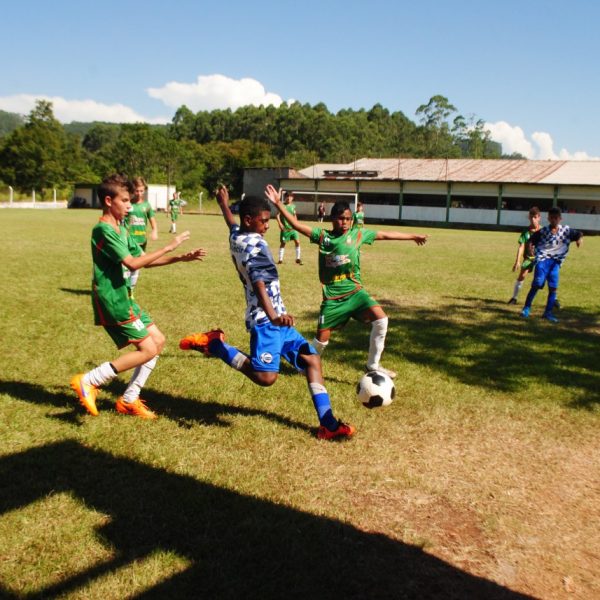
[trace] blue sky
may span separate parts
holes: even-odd
[[[593,0],[504,0],[496,2],[462,0],[418,2],[401,0],[241,1],[71,0],[0,0],[3,29],[0,38],[0,109],[28,114],[36,97],[52,98],[56,115],[61,121],[90,120],[168,122],[182,103],[195,110],[295,100],[305,103],[323,102],[334,112],[342,108],[370,108],[377,102],[416,121],[415,109],[437,93],[447,97],[462,115],[482,118],[506,152],[517,151],[531,158],[600,158],[600,83],[598,62],[600,55],[600,3]]]

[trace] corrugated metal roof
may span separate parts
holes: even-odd
[[[378,159],[362,158],[347,164],[317,164],[298,171],[300,176],[315,179],[349,179],[469,182],[508,183],[591,185],[600,185],[600,161],[489,160],[485,159]],[[368,177],[351,175],[351,171],[376,171],[377,175]],[[325,176],[325,172],[346,171],[343,176],[336,177],[334,172]]]

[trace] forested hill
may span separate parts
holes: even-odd
[[[234,194],[241,191],[243,168],[257,166],[287,166],[302,168],[317,162],[346,163],[360,157],[449,157],[497,158],[501,156],[501,145],[491,141],[483,120],[472,115],[465,118],[445,97],[437,95],[416,109],[416,122],[400,111],[392,112],[378,104],[369,109],[343,109],[334,114],[322,103],[314,105],[296,103],[273,106],[247,106],[234,110],[192,111],[185,106],[179,107],[169,125],[90,123],[75,122],[62,126],[54,117],[51,103],[39,100],[35,109],[25,119],[10,113],[0,113],[8,131],[0,138],[0,180],[7,184],[26,189],[65,185],[73,181],[96,181],[112,170],[143,176],[156,183],[170,181],[189,193],[213,189],[218,182],[227,181],[233,186]],[[33,168],[32,160],[39,165],[43,161],[51,169]]]

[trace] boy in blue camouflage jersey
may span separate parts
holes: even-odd
[[[240,225],[236,223],[229,206],[228,190],[223,186],[217,191],[217,199],[229,231],[230,252],[246,296],[245,325],[250,334],[250,356],[226,343],[223,331],[218,329],[207,332],[188,335],[179,342],[182,350],[197,350],[208,356],[216,356],[260,386],[272,386],[279,375],[280,361],[282,357],[299,372],[305,375],[320,424],[317,433],[318,438],[327,440],[349,438],[354,434],[355,428],[342,422],[335,418],[323,380],[320,357],[314,348],[294,327],[294,318],[286,312],[281,294],[279,277],[273,257],[264,236],[269,227],[270,207],[266,199],[247,195],[239,205]]]
[[[548,217],[549,224],[532,234],[529,240],[529,254],[535,250],[535,262],[534,278],[523,309],[520,315],[525,318],[529,317],[532,304],[538,290],[542,289],[545,283],[548,282],[548,297],[545,309],[542,317],[552,323],[559,322],[552,312],[555,307],[560,268],[568,253],[571,241],[575,241],[578,247],[581,246],[583,234],[579,231],[571,228],[567,225],[561,225],[562,216],[560,208],[554,207],[549,210]]]

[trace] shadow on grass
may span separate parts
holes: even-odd
[[[304,423],[292,420],[275,413],[259,409],[232,406],[215,402],[202,402],[174,396],[145,387],[143,398],[149,401],[149,405],[163,418],[170,418],[182,427],[190,427],[195,424],[224,427],[229,427],[228,417],[239,416],[264,418],[285,427],[313,433],[316,429]],[[79,405],[74,392],[53,392],[40,385],[26,382],[0,381],[0,392],[37,405],[44,404],[67,410],[54,418],[78,425],[83,423],[82,418],[86,411]],[[113,399],[99,396],[97,403],[99,410],[114,410],[114,400],[123,393],[125,383],[114,380],[104,388],[103,392],[112,393]],[[307,393],[306,401],[311,402]]]
[[[60,290],[61,291],[75,295],[80,296],[90,296],[91,294],[91,290],[87,289],[62,288],[59,288]]]
[[[480,387],[483,391],[491,389],[509,393],[526,390],[544,384],[555,385],[557,390],[569,390],[576,399],[569,403],[570,407],[591,409],[600,404],[600,372],[597,366],[597,349],[600,342],[598,332],[598,314],[569,308],[559,311],[560,324],[554,325],[541,319],[543,308],[542,297],[528,320],[522,319],[518,307],[510,307],[496,300],[467,297],[452,297],[440,308],[405,307],[390,311],[390,321],[382,363],[386,365],[398,354],[407,362],[435,370],[463,383]],[[361,371],[365,363],[369,342],[370,327],[351,320],[344,329],[333,333],[324,360],[341,361]],[[558,396],[554,401],[563,402]]]
[[[7,598],[51,598],[72,594],[105,575],[127,566],[133,567],[157,551],[173,552],[192,563],[188,568],[142,591],[131,590],[127,597],[144,598],[400,598],[461,598],[514,599],[527,597],[460,570],[412,546],[395,541],[381,534],[368,534],[341,522],[305,513],[202,483],[192,478],[173,474],[85,447],[72,440],[43,446],[0,459],[0,514],[19,509],[55,493],[67,493],[89,508],[108,516],[108,522],[97,529],[96,534],[114,553],[114,558],[76,573],[66,573],[58,584],[39,581],[37,589],[26,592],[0,585],[0,596]],[[52,513],[44,516],[50,522]]]

